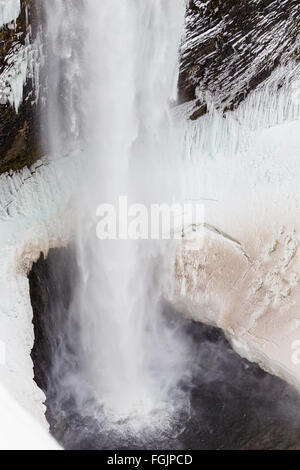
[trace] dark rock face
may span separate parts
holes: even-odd
[[[78,272],[73,250],[65,249],[51,250],[46,261],[43,256],[33,267],[29,276],[31,297],[34,315],[35,343],[32,353],[36,383],[46,392],[47,417],[53,434],[66,449],[264,449],[300,449],[300,395],[283,381],[263,371],[257,366],[239,357],[232,349],[220,330],[197,323],[185,320],[177,315],[166,306],[165,314],[173,329],[181,328],[189,342],[193,367],[191,376],[181,384],[182,390],[189,398],[190,406],[185,408],[174,425],[158,435],[129,432],[124,433],[107,429],[102,409],[95,403],[93,397],[84,404],[78,398],[77,386],[82,391],[85,385],[80,378],[80,343],[77,326],[69,311]],[[78,376],[78,380],[68,382],[69,371]],[[93,414],[84,414],[85,406],[92,406]],[[74,337],[78,346],[74,351]]]
[[[250,92],[267,79],[274,70],[280,64],[284,65],[291,61],[299,61],[299,38],[300,4],[298,0],[190,0],[186,18],[186,36],[182,48],[181,72],[179,85],[181,102],[196,100],[196,88],[204,94],[208,92],[211,96],[216,107],[222,111],[235,108]],[[196,119],[207,111],[205,97],[198,99],[191,119]]]
[[[23,91],[23,100],[19,108],[18,112],[8,103],[0,104],[0,174],[11,169],[16,170],[20,169],[37,161],[42,155],[42,150],[40,140],[39,124],[40,120],[39,113],[39,109],[36,98],[36,93],[33,83],[33,77],[28,76]],[[0,31],[0,76],[9,65],[8,61],[16,54],[20,47],[25,45],[25,41],[35,42],[41,24],[40,7],[41,0],[22,0],[21,5],[22,5],[21,12],[16,22],[16,27],[10,27],[13,25],[5,25]]]
[[[47,394],[47,401],[55,400],[56,382],[63,379],[56,369],[55,362],[57,351],[63,344],[67,346],[68,340],[68,334],[73,331],[72,326],[69,322],[68,313],[73,293],[73,288],[76,282],[77,272],[77,267],[75,255],[71,248],[59,249],[51,250],[47,259],[42,255],[29,274],[31,303],[34,313],[33,319],[35,340],[31,355],[33,360],[35,377],[37,384]],[[49,408],[47,415],[48,421],[53,422],[51,408]],[[72,364],[67,365],[72,369]]]

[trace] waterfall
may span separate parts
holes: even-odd
[[[75,185],[75,204],[77,217],[76,248],[80,279],[74,288],[75,294],[69,316],[79,329],[79,342],[71,337],[72,349],[77,351],[79,373],[74,374],[68,369],[63,379],[65,394],[72,389],[82,409],[87,406],[86,389],[90,391],[111,421],[131,417],[131,422],[139,423],[145,419],[148,424],[155,416],[159,421],[168,420],[182,405],[179,383],[187,373],[188,348],[182,333],[164,319],[162,300],[164,289],[171,289],[171,279],[174,266],[176,243],[172,241],[146,240],[99,240],[96,235],[97,207],[104,202],[118,207],[119,196],[126,196],[129,203],[148,205],[154,203],[169,204],[180,195],[180,140],[174,126],[171,107],[176,100],[180,41],[183,33],[185,0],[84,0],[75,3],[71,0],[53,0],[46,5],[48,56],[48,104],[45,115],[47,134],[46,139],[51,155],[60,157],[71,152],[78,160],[79,178]],[[56,367],[61,370],[62,364],[68,362],[68,348],[62,344],[57,354]]]

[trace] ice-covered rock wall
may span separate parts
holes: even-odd
[[[299,22],[300,6],[298,0],[226,0],[190,0],[186,20],[186,38],[182,47],[182,58],[180,84],[181,101],[194,101],[194,106],[191,112],[192,119],[196,119],[205,113],[211,104],[221,111],[236,108],[250,92],[266,81],[279,66],[296,66],[299,61]],[[280,79],[284,79],[284,72]]]
[[[60,160],[53,164],[44,159],[28,169],[26,168],[18,172],[3,173],[0,177],[0,329],[0,383],[13,398],[34,417],[46,427],[44,414],[45,408],[43,404],[44,396],[34,381],[33,364],[30,356],[34,340],[32,318],[32,310],[29,291],[29,282],[27,276],[33,262],[37,260],[42,252],[46,255],[50,248],[66,245],[70,241],[72,226],[71,195],[71,188],[76,176],[72,172],[72,163],[66,159]],[[1,425],[3,411],[0,409]]]
[[[20,169],[26,165],[33,163],[42,156],[39,134],[39,113],[38,100],[40,92],[40,70],[43,60],[41,35],[42,31],[40,15],[40,0],[1,0],[0,5],[0,173],[12,169]]]
[[[299,346],[300,342],[300,266],[299,247],[300,239],[299,158],[300,136],[299,68],[293,61],[284,67],[277,68],[266,81],[250,92],[236,110],[228,111],[225,118],[222,112],[211,107],[207,113],[196,121],[187,122],[185,141],[185,152],[186,160],[184,170],[187,199],[195,199],[203,204],[205,211],[205,221],[202,225],[201,237],[194,242],[183,242],[178,252],[176,267],[177,290],[175,303],[190,317],[221,327],[227,334],[236,350],[242,355],[261,364],[263,368],[284,378],[300,388]],[[278,89],[277,84],[278,77],[283,73],[287,76],[284,84]]]

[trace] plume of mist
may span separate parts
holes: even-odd
[[[147,422],[158,411],[169,417],[180,404],[178,384],[186,372],[188,348],[180,332],[173,330],[163,317],[161,303],[163,291],[170,283],[172,277],[176,246],[173,242],[120,240],[100,241],[96,238],[96,208],[101,203],[117,204],[120,195],[126,195],[130,201],[146,205],[153,203],[172,203],[174,196],[180,197],[180,139],[173,122],[171,105],[176,99],[179,62],[179,47],[184,25],[185,4],[184,0],[149,0],[142,2],[135,0],[87,0],[76,5],[71,0],[55,0],[46,6],[48,53],[48,103],[46,116],[48,145],[52,155],[60,157],[72,151],[78,157],[80,177],[75,193],[77,219],[76,246],[80,274],[70,314],[76,322],[80,333],[71,349],[80,351],[80,372],[95,398],[112,420],[132,416],[137,423],[144,416]],[[68,374],[70,386],[78,389],[77,400],[85,400],[85,395],[73,373]],[[62,355],[69,354],[66,347]]]

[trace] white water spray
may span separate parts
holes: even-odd
[[[67,0],[55,0],[47,7],[52,63],[49,68],[50,100],[48,119],[49,136],[52,154],[66,153],[72,148],[81,148],[81,177],[77,193],[78,226],[77,235],[78,260],[81,273],[81,281],[77,287],[71,313],[79,322],[82,347],[81,372],[109,416],[116,418],[132,416],[136,418],[153,416],[158,412],[171,416],[174,409],[181,406],[178,384],[186,372],[187,349],[179,334],[163,319],[161,301],[163,290],[167,288],[173,269],[176,248],[168,242],[118,240],[103,242],[96,238],[96,207],[103,203],[117,204],[120,195],[126,195],[130,201],[147,205],[153,203],[171,203],[174,197],[179,197],[180,183],[176,175],[179,170],[180,146],[172,121],[170,106],[176,98],[179,46],[183,30],[185,7],[185,0],[88,0],[79,3],[80,15],[74,11],[74,2]],[[59,85],[68,90],[66,105],[59,102],[59,95],[54,95]]]

